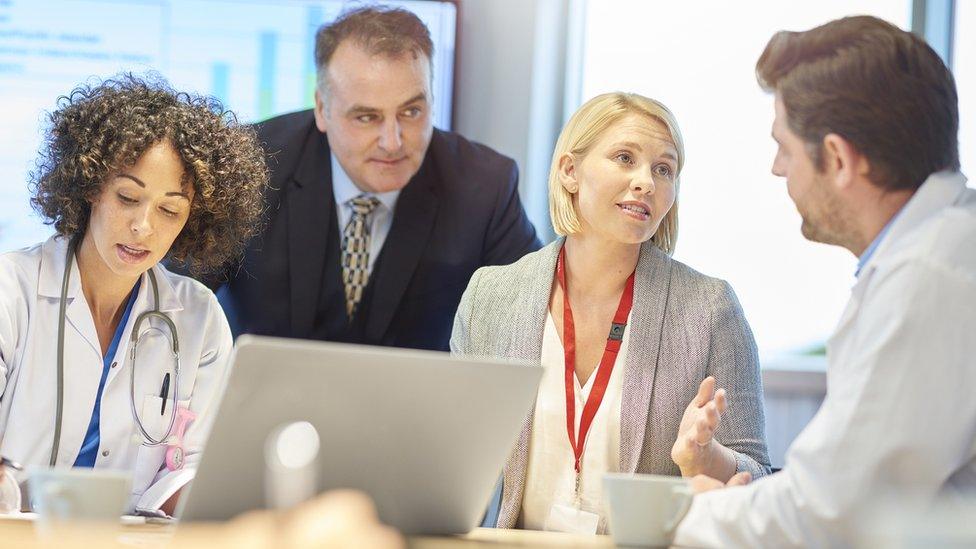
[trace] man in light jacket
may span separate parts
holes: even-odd
[[[842,246],[860,258],[849,303],[827,347],[827,396],[819,411],[788,451],[784,470],[746,486],[724,487],[708,478],[696,478],[694,487],[700,492],[678,530],[675,543],[692,546],[834,546],[855,543],[870,523],[865,516],[892,502],[923,506],[938,502],[959,503],[976,492],[976,252],[976,194],[959,171],[957,95],[953,77],[936,53],[919,38],[877,18],[852,16],[803,32],[780,32],[772,38],[756,65],[760,85],[775,95],[775,120],[771,132],[779,147],[771,171],[787,180],[787,189],[802,218],[802,232],[809,240]]]

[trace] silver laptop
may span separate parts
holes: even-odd
[[[537,392],[543,368],[522,363],[453,357],[447,353],[393,349],[242,335],[237,341],[232,367],[197,474],[184,501],[181,521],[223,520],[267,504],[265,447],[271,433],[291,422],[308,421],[320,437],[316,476],[317,493],[338,487],[365,490],[374,500],[381,520],[407,534],[443,534],[467,532],[478,524]]]

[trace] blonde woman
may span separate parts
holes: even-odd
[[[677,234],[679,176],[685,160],[682,139],[672,112],[658,102],[636,94],[612,93],[593,97],[574,114],[558,139],[549,177],[550,214],[560,239],[508,266],[482,268],[474,274],[457,311],[451,345],[454,353],[524,359],[542,364],[545,369],[536,403],[505,468],[496,526],[596,533],[606,531],[601,476],[610,471],[692,476],[703,474],[727,482],[742,482],[770,471],[764,438],[760,375],[755,342],[733,291],[726,282],[705,276],[671,258]]]

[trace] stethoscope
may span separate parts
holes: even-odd
[[[130,406],[133,417],[143,438],[143,445],[152,447],[169,444],[168,440],[173,434],[178,415],[181,415],[177,405],[179,399],[180,375],[181,371],[178,336],[176,326],[170,318],[160,311],[157,281],[153,270],[149,268],[147,272],[151,283],[154,301],[154,309],[139,314],[133,325],[130,338],[130,355],[132,363],[132,373],[130,377]],[[158,439],[154,438],[146,429],[137,412],[135,401],[135,378],[137,346],[141,337],[147,333],[156,332],[166,336],[162,329],[151,326],[141,334],[139,328],[147,318],[158,318],[168,326],[171,335],[172,351],[175,362],[171,418],[165,435]],[[77,245],[76,238],[69,241],[61,290],[58,325],[57,362],[57,400],[54,439],[50,460],[51,468],[55,465],[59,447],[63,408],[64,362],[64,342],[67,296],[71,269]],[[177,469],[183,466],[183,447],[178,441],[167,453],[167,462],[171,469]],[[181,420],[180,432],[185,426],[185,422]],[[182,434],[177,432],[177,438],[181,440]],[[165,393],[161,398],[166,399]]]

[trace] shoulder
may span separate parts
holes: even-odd
[[[279,148],[303,137],[314,125],[314,113],[309,109],[277,116],[254,124],[254,128],[261,142],[268,148]]]
[[[155,270],[166,277],[176,296],[183,305],[184,310],[191,311],[196,315],[202,310],[207,311],[208,316],[221,312],[220,316],[222,317],[222,309],[213,291],[201,282],[193,278],[170,271],[162,264],[158,264]]]
[[[726,324],[740,318],[744,320],[744,315],[737,297],[731,285],[723,279],[704,274],[682,262],[669,257],[662,252],[658,252],[671,264],[667,316],[676,319],[680,322],[702,326],[710,326],[716,323]]]
[[[673,295],[688,298],[695,296],[709,303],[713,303],[719,300],[726,299],[734,294],[729,283],[722,279],[704,274],[682,262],[669,257],[671,264],[671,285],[670,290]]]
[[[31,272],[34,279],[37,278],[39,266],[41,261],[43,244],[38,244],[17,250],[0,253],[0,273],[5,284],[11,280],[28,278]]]
[[[29,311],[33,306],[38,295],[41,282],[41,266],[44,255],[44,244],[38,244],[33,246],[0,254],[0,340],[4,339],[4,334],[10,329],[15,329],[21,322],[25,322]]]
[[[976,284],[976,248],[973,244],[976,239],[976,190],[968,189],[964,198],[961,202],[945,208],[918,227],[897,244],[895,249],[878,263],[879,270],[890,271],[907,263],[934,274],[938,273],[967,280],[972,284]]]
[[[558,250],[558,243],[554,242],[536,251],[528,253],[513,263],[506,265],[485,266],[478,269],[471,281],[477,280],[479,293],[495,296],[508,297],[516,296],[519,290],[527,288],[541,279],[551,279],[553,275],[552,268],[547,268],[547,264],[552,262]]]
[[[428,153],[432,156],[443,177],[448,180],[464,183],[466,187],[487,185],[499,186],[504,183],[514,181],[517,177],[517,168],[514,160],[485,145],[467,139],[456,133],[435,129],[431,141]]]

